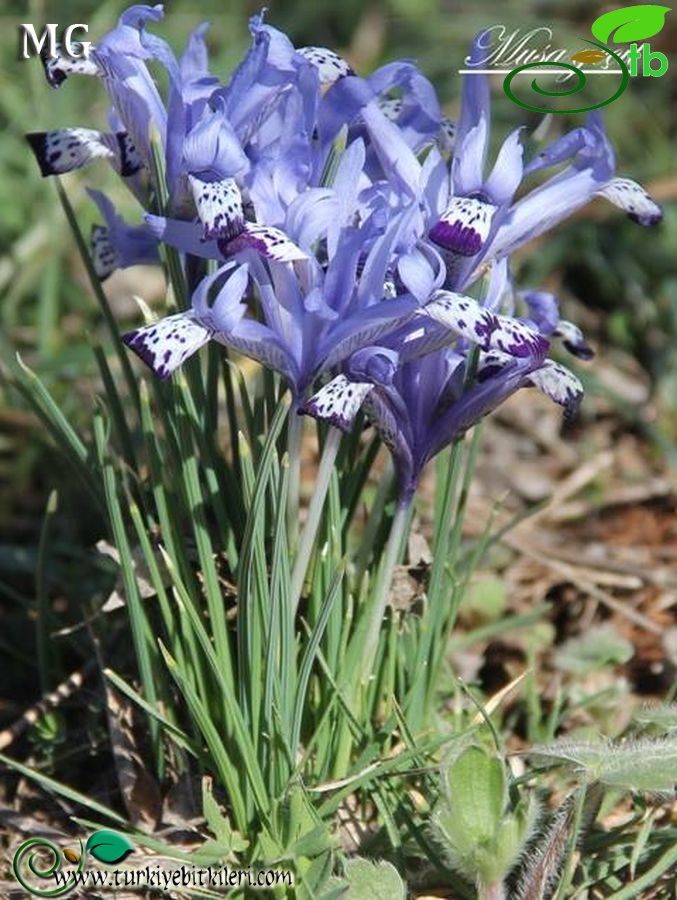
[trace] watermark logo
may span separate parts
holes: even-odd
[[[641,4],[610,11],[599,17],[591,26],[591,33],[598,41],[584,41],[596,49],[582,50],[571,56],[570,61],[592,66],[613,59],[618,64],[619,70],[605,68],[597,71],[608,73],[616,71],[622,76],[620,86],[610,97],[595,104],[571,109],[555,109],[526,103],[515,95],[512,84],[515,77],[529,70],[539,69],[542,75],[544,67],[543,61],[524,64],[510,71],[503,83],[504,90],[509,99],[521,106],[532,111],[559,114],[590,111],[612,103],[624,92],[628,85],[630,77],[636,77],[641,72],[642,76],[659,77],[668,70],[668,60],[664,53],[652,50],[648,42],[639,47],[637,42],[653,37],[662,30],[669,7],[650,4]],[[580,67],[557,60],[547,60],[548,67],[555,67],[555,72],[567,71],[567,79],[573,75],[576,79],[575,85],[567,90],[560,89],[550,91],[540,87],[535,78],[531,83],[531,89],[542,96],[557,97],[573,95],[582,90],[586,83],[586,72]],[[607,43],[613,38],[614,43],[631,43],[623,56],[611,49]]]
[[[112,830],[98,830],[88,837],[85,846],[79,840],[79,851],[69,847],[62,850],[53,842],[43,838],[36,837],[26,840],[17,849],[12,860],[12,869],[15,877],[19,884],[32,895],[43,897],[56,897],[70,892],[83,883],[82,874],[90,858],[106,865],[114,865],[121,862],[135,849],[126,836]],[[76,867],[62,873],[63,859]],[[40,887],[40,882],[50,881],[54,886],[50,888]]]
[[[130,863],[120,865],[136,849],[126,836],[117,832],[105,829],[92,833],[84,844],[79,840],[79,848],[61,848],[46,838],[34,837],[23,842],[15,851],[12,862],[12,871],[17,881],[30,895],[40,897],[61,897],[78,890],[85,891],[84,896],[90,896],[89,891],[109,890],[114,891],[145,888],[166,893],[173,889],[201,889],[201,894],[208,888],[219,890],[232,888],[260,890],[293,886],[296,880],[291,870],[253,867],[239,868],[226,865],[195,866],[178,860],[142,855]]]
[[[91,42],[74,39],[74,32],[79,31],[88,33],[88,25],[79,23],[69,25],[63,29],[61,40],[58,40],[59,25],[55,23],[46,24],[39,35],[32,23],[19,24],[19,35],[20,41],[19,58],[28,59],[36,55],[54,57],[58,55],[57,45],[60,45],[64,53],[72,59],[87,59],[91,49]]]

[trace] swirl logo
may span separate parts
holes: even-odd
[[[640,59],[642,63],[642,75],[656,77],[664,74],[668,67],[668,61],[664,54],[652,51],[648,43],[639,48],[636,41],[643,41],[659,33],[665,23],[665,15],[671,8],[652,4],[642,4],[611,11],[601,16],[592,23],[591,30],[597,41],[585,40],[595,48],[580,51],[572,56],[570,60],[586,65],[593,65],[611,57],[617,62],[621,81],[616,91],[608,98],[594,104],[566,109],[555,109],[545,106],[527,103],[516,96],[512,84],[515,77],[529,70],[543,69],[543,62],[528,63],[512,70],[505,78],[503,84],[504,90],[509,99],[521,106],[535,112],[560,114],[586,112],[608,105],[617,99],[627,88],[630,77],[638,75]],[[574,95],[583,89],[586,83],[586,74],[582,69],[569,63],[548,61],[548,70],[557,69],[569,72],[576,77],[575,85],[569,89],[546,90],[538,85],[535,77],[531,82],[531,89],[539,95],[547,97],[560,97]],[[632,42],[627,52],[629,67],[621,56],[606,44],[613,37],[615,43]],[[658,68],[654,68],[654,62],[658,62]]]
[[[113,831],[99,830],[91,835],[84,846],[79,840],[79,852],[69,848],[62,850],[50,840],[37,837],[26,840],[17,849],[12,860],[12,869],[17,882],[32,895],[42,897],[57,897],[69,893],[82,883],[80,876],[89,857],[109,865],[121,862],[135,849],[126,836]],[[62,873],[63,859],[76,866]],[[47,887],[45,882],[51,882],[53,886]]]

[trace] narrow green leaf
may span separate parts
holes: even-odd
[[[9,769],[17,772],[48,791],[80,805],[124,827],[127,823],[125,819],[117,813],[102,804],[79,792],[20,762],[0,753],[0,763],[6,765]]]
[[[118,550],[127,607],[136,657],[144,692],[150,704],[156,706],[158,698],[156,687],[156,667],[157,653],[154,642],[152,630],[148,621],[139,591],[132,552],[129,544],[123,519],[115,473],[106,451],[107,437],[103,420],[98,414],[94,420],[94,434],[99,462],[103,473],[104,489],[113,539]],[[158,725],[155,719],[149,718],[149,726],[159,771],[163,768],[163,754]]]

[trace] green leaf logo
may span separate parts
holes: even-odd
[[[659,5],[649,4],[641,4],[626,7],[608,12],[597,18],[591,27],[592,35],[603,43],[608,43],[612,34],[614,42],[629,42],[645,40],[659,33],[665,22],[665,15],[671,8]]]
[[[97,860],[107,864],[114,864],[122,861],[135,849],[126,836],[110,830],[99,830],[91,835],[88,839],[84,850]]]

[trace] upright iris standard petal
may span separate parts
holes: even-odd
[[[223,101],[216,99],[214,109],[205,109],[202,115],[187,134],[183,143],[183,160],[185,170],[202,177],[208,176],[210,180],[218,180],[222,178],[234,176],[248,168],[249,162],[235,131],[225,114]]]
[[[554,333],[560,320],[558,298],[548,291],[524,291],[519,294],[520,299],[526,303],[529,318],[537,327],[542,334],[548,335]]]
[[[661,208],[637,182],[627,178],[613,178],[595,193],[599,196],[602,196],[627,213],[630,219],[643,226],[652,226],[657,224],[662,220],[663,214]]]
[[[521,140],[521,129],[517,129],[505,140],[499,152],[493,168],[483,187],[484,192],[497,204],[510,203],[523,178],[523,167],[522,163],[523,151]]]
[[[184,51],[179,62],[181,81],[187,83],[209,77],[208,52],[205,40],[205,35],[209,28],[209,23],[205,21],[190,34]]]
[[[525,174],[531,174],[544,168],[551,167],[563,162],[568,161],[586,147],[593,147],[595,138],[587,127],[578,127],[560,137],[538,154],[526,165],[524,170]]]

